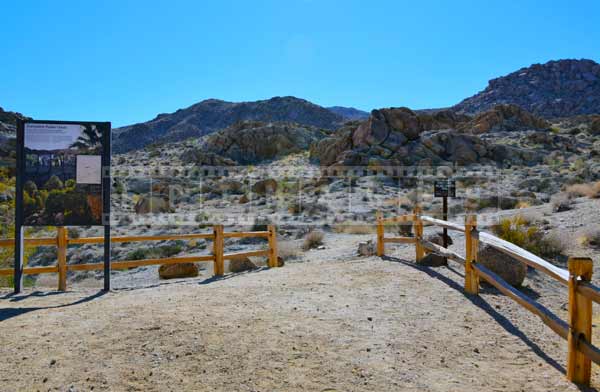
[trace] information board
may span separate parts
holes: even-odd
[[[111,122],[91,122],[20,120],[17,123],[17,165],[15,231],[14,293],[22,291],[23,279],[24,226],[104,226],[104,291],[110,290],[110,192]]]
[[[23,125],[23,147],[24,167],[21,173],[23,181],[23,224],[27,226],[97,226],[103,224],[102,171],[102,162],[106,133],[110,133],[110,123],[85,123],[25,121]]]

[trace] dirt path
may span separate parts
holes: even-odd
[[[566,343],[532,316],[504,297],[488,293],[471,300],[462,293],[462,270],[424,270],[398,259],[334,257],[341,253],[327,250],[309,252],[311,262],[291,263],[282,268],[228,276],[221,280],[191,280],[152,288],[118,291],[105,295],[83,290],[62,294],[27,293],[18,297],[3,296],[0,303],[0,387],[1,391],[49,391],[241,391],[574,391],[579,390],[564,379]],[[395,253],[410,261],[415,250],[406,247]],[[347,240],[347,247],[353,246],[357,240]]]

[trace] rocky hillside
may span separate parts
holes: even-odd
[[[331,107],[326,108],[347,120],[363,120],[369,118],[369,113],[361,110],[350,107],[335,106]]]
[[[14,137],[16,130],[16,125],[17,119],[28,119],[28,118],[19,113],[14,112],[4,111],[2,107],[0,107],[0,136],[10,137]]]
[[[535,64],[529,67],[521,69],[508,75],[490,80],[486,89],[454,106],[454,110],[464,113],[473,114],[485,111],[498,104],[515,104],[536,115],[547,118],[565,117],[584,114],[600,114],[600,64],[590,60],[559,60],[541,64]]]
[[[182,159],[190,163],[203,164],[252,164],[307,150],[311,144],[327,136],[329,132],[315,127],[305,126],[293,123],[268,123],[253,121],[245,121],[233,125],[223,130],[207,136],[201,148],[193,148],[185,152]]]
[[[120,153],[143,147],[150,144],[179,141],[187,138],[203,136],[241,121],[290,122],[327,129],[336,129],[345,121],[343,117],[327,109],[302,99],[291,97],[276,97],[266,100],[235,103],[212,99],[207,100],[170,114],[161,114],[151,121],[121,128],[115,129],[113,148],[115,152]]]
[[[29,119],[20,113],[4,111],[0,106],[0,167],[14,167],[16,158],[16,142],[15,138],[16,134],[16,125],[17,119]]]

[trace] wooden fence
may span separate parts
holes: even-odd
[[[225,232],[222,225],[214,225],[212,233],[145,236],[123,236],[111,237],[111,243],[117,243],[151,241],[204,239],[213,241],[213,251],[211,255],[204,255],[181,257],[119,261],[111,262],[111,269],[123,269],[143,266],[173,264],[195,262],[214,262],[214,276],[224,275],[224,260],[229,260],[237,258],[257,256],[268,256],[268,267],[278,267],[276,231],[274,226],[269,225],[267,231],[240,232]],[[105,241],[103,237],[78,238],[69,238],[67,228],[58,227],[56,238],[32,238],[24,240],[26,246],[57,246],[57,266],[27,267],[22,270],[24,274],[58,273],[58,289],[64,292],[67,288],[67,271],[103,270],[105,263],[67,264],[67,247],[71,245],[94,244],[101,244]],[[268,240],[268,249],[234,253],[224,253],[224,238],[245,238],[247,237],[256,237]],[[14,247],[14,239],[2,239],[0,243],[0,247]],[[13,268],[0,269],[0,276],[11,276],[15,273]]]
[[[386,243],[404,243],[415,244],[417,262],[428,253],[434,253],[460,263],[465,266],[465,280],[464,287],[466,292],[473,295],[479,295],[479,280],[483,279],[526,309],[539,317],[542,322],[568,342],[567,370],[567,377],[570,381],[589,386],[591,375],[591,361],[600,365],[600,349],[592,345],[592,301],[600,304],[600,288],[591,283],[592,271],[592,260],[588,258],[568,258],[568,270],[560,268],[513,244],[488,233],[478,230],[476,215],[467,215],[464,226],[422,215],[419,208],[415,208],[413,214],[393,217],[384,219],[378,212],[377,221],[377,256],[384,256]],[[478,262],[478,252],[479,242],[484,243],[544,273],[568,287],[568,320],[564,321],[545,307],[513,287],[492,271]],[[422,238],[424,225],[440,227],[465,234],[465,257]],[[397,223],[412,224],[414,237],[385,237],[385,226]]]

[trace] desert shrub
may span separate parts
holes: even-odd
[[[594,228],[589,230],[581,237],[579,239],[580,244],[586,246],[590,247],[599,248],[600,246],[600,228]]]
[[[150,248],[139,248],[132,251],[128,253],[127,258],[129,260],[138,260],[156,258],[166,258],[171,257],[183,251],[184,243],[183,241],[177,241],[173,244],[162,245],[158,247]]]
[[[584,196],[590,198],[600,198],[600,182],[592,182],[594,183],[579,184],[575,184],[571,185],[566,188],[566,192],[570,193],[572,196],[579,197]]]
[[[251,229],[251,231],[267,231],[268,229],[268,225],[270,225],[270,221],[266,218],[262,218],[258,217],[260,218],[256,218]]]
[[[295,243],[291,241],[283,241],[278,244],[278,256],[284,261],[296,259],[300,256],[300,250],[299,246]]]
[[[560,193],[555,195],[551,198],[551,204],[553,212],[561,212],[571,210],[573,205],[573,199],[570,193],[564,193]]]
[[[307,250],[315,248],[323,244],[324,233],[322,231],[314,230],[308,233],[305,238],[302,247],[303,250]]]
[[[533,253],[539,256],[546,257],[553,257],[562,254],[563,248],[562,242],[556,237],[544,234],[536,224],[536,223],[521,215],[516,215],[518,216],[500,219],[500,222],[492,227],[492,231],[499,237]]]

